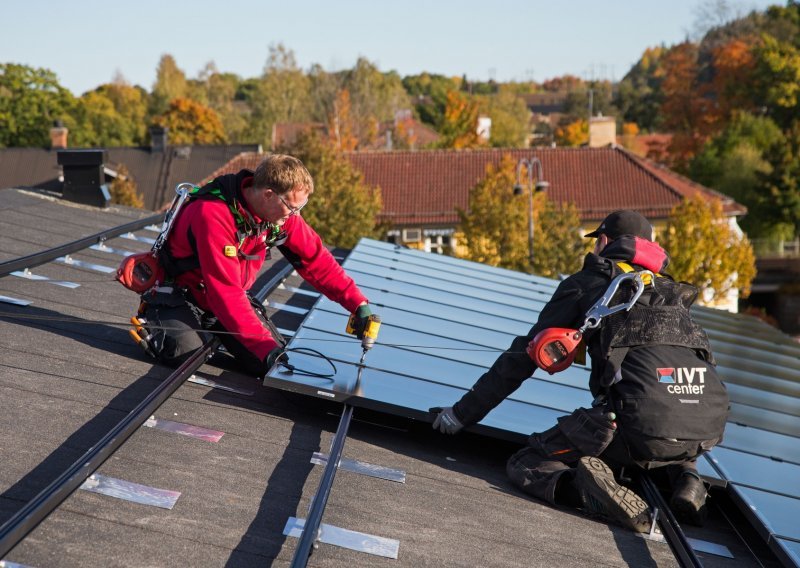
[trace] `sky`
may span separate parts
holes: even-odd
[[[353,67],[358,57],[366,57],[382,71],[394,70],[402,76],[428,72],[477,80],[538,81],[570,73],[585,79],[620,80],[648,47],[678,43],[695,33],[699,13],[722,3],[741,13],[775,4],[783,4],[783,0],[479,0],[406,0],[391,2],[376,0],[295,0],[280,2],[261,0],[136,0],[127,3],[92,0],[19,0],[5,3],[2,13],[5,24],[0,39],[0,63],[17,63],[55,71],[61,85],[78,95],[112,80],[119,71],[128,82],[152,89],[160,56],[170,53],[189,78],[195,77],[212,60],[219,70],[247,78],[261,75],[271,45],[281,43],[293,51],[301,69],[317,64],[330,71]]]

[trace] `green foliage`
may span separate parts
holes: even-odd
[[[567,123],[580,119],[586,119],[589,115],[589,101],[590,97],[589,90],[592,90],[592,116],[615,116],[618,112],[613,103],[613,91],[611,83],[607,81],[592,81],[585,84],[584,88],[572,91],[568,94],[565,102],[563,123]]]
[[[133,146],[146,143],[146,121],[148,100],[146,92],[140,88],[132,87],[121,82],[103,85],[92,91],[87,92],[78,99],[73,115],[75,126],[72,130],[71,139],[73,145],[95,147]]]
[[[156,80],[153,86],[151,98],[151,105],[150,110],[152,115],[156,115],[164,113],[173,99],[186,97],[187,91],[187,83],[185,73],[178,67],[174,58],[168,54],[163,54],[157,67]]]
[[[250,139],[258,141],[268,147],[270,146],[272,129],[275,123],[284,122],[305,122],[309,120],[311,113],[310,80],[298,66],[293,51],[278,43],[269,47],[269,53],[263,74],[251,99],[252,115],[247,135]]]
[[[666,50],[664,46],[646,49],[640,59],[631,69],[617,86],[617,93],[613,104],[619,109],[624,120],[630,122],[635,122],[641,129],[649,131],[657,130],[660,126],[661,118],[659,111],[663,98],[661,87],[660,60]]]
[[[55,120],[71,121],[70,115],[75,105],[75,100],[71,93],[60,85],[55,74],[49,70],[10,63],[0,64],[0,147],[48,147],[50,143],[49,130]]]
[[[762,37],[762,44],[756,50],[756,81],[758,86],[759,96],[770,112],[781,126],[787,128],[800,112],[800,49],[791,43],[780,41],[765,33]]]
[[[140,208],[144,208],[144,201],[142,196],[137,190],[137,185],[131,175],[126,166],[121,164],[117,169],[117,176],[112,182],[110,188],[111,202],[117,204]]]
[[[402,83],[414,104],[421,121],[432,126],[440,125],[443,121],[445,109],[447,104],[447,92],[459,90],[459,82],[452,78],[441,75],[422,73],[421,75],[403,77]]]
[[[482,113],[488,115],[492,120],[489,144],[494,147],[525,147],[529,130],[530,114],[523,99],[509,91],[503,91],[497,94],[478,98]]]
[[[547,200],[544,193],[536,193],[534,201],[534,263],[530,262],[528,222],[529,195],[514,195],[513,188],[516,182],[516,162],[507,154],[498,166],[489,165],[484,179],[471,190],[469,211],[458,210],[466,253],[463,257],[474,261],[554,278],[561,274],[568,274],[579,269],[582,256],[586,249],[580,228],[580,221],[576,207],[572,204],[557,204]]]
[[[308,204],[303,210],[302,215],[315,230],[319,233],[327,244],[339,247],[353,248],[361,237],[380,238],[386,230],[376,221],[382,206],[380,189],[367,186],[364,182],[362,174],[328,144],[317,135],[313,134],[302,135],[292,153],[302,160],[314,179],[315,190]]]
[[[723,213],[721,204],[718,200],[710,203],[699,196],[685,200],[671,211],[663,241],[664,247],[671,253],[671,262],[667,271],[677,279],[691,283],[701,291],[700,298],[710,305],[725,301],[730,290],[737,289],[743,299],[749,295],[751,283],[756,273],[753,249],[747,238],[738,234],[730,225]]]

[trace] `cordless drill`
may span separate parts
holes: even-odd
[[[380,317],[375,314],[371,314],[361,322],[354,312],[347,321],[346,332],[361,339],[362,348],[364,352],[372,348],[377,338],[381,323]]]

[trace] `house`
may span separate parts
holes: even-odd
[[[169,145],[167,128],[154,127],[150,129],[151,145],[143,147],[113,147],[106,149],[108,160],[103,167],[109,180],[116,177],[118,165],[125,165],[143,197],[145,209],[158,210],[172,200],[174,187],[181,182],[197,183],[209,174],[242,152],[261,152],[261,147],[257,144],[206,145]],[[37,188],[60,192],[63,185],[63,172],[57,161],[57,152],[67,148],[67,129],[58,126],[51,129],[51,148],[0,148],[0,188]]]

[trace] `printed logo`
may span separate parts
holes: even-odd
[[[672,394],[681,395],[702,395],[704,391],[704,376],[707,369],[704,367],[684,368],[657,368],[656,370],[659,383],[667,384],[667,391]]]
[[[236,257],[237,255],[237,249],[235,246],[231,245],[226,245],[224,248],[224,255],[227,257]]]

